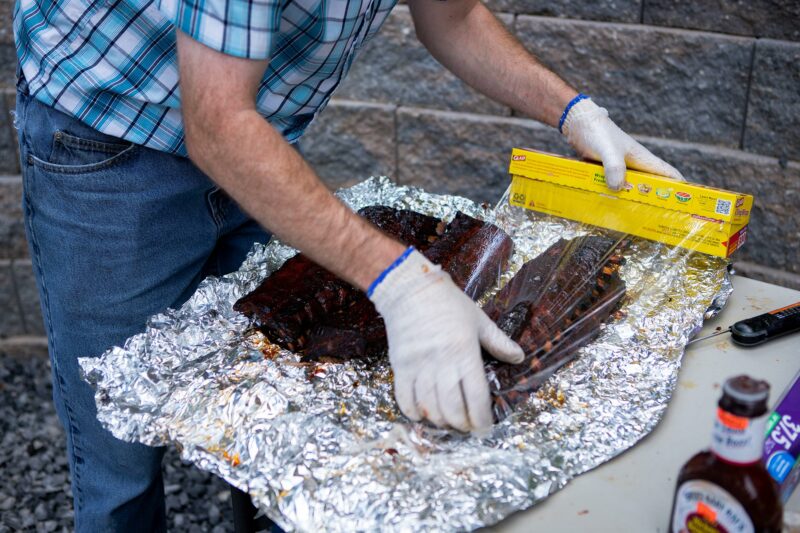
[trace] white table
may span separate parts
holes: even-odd
[[[720,393],[720,386],[727,377],[744,373],[767,380],[772,386],[770,401],[772,406],[800,369],[800,332],[753,348],[741,348],[733,344],[728,334],[691,345],[685,353],[675,392],[664,417],[652,433],[622,455],[575,479],[543,503],[509,518],[491,529],[500,532],[621,532],[625,531],[662,532],[667,530],[676,477],[683,463],[694,454],[709,445],[714,412]],[[725,309],[714,319],[706,323],[700,335],[711,334],[718,325],[725,329],[734,322],[800,301],[800,292],[740,277],[733,277],[734,291]],[[800,509],[800,488],[787,503],[787,523]]]

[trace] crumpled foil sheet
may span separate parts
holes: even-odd
[[[277,242],[255,247],[238,272],[205,280],[184,307],[152,317],[145,331],[99,357],[79,360],[86,379],[95,387],[99,419],[117,438],[153,445],[175,444],[185,459],[250,493],[259,508],[286,530],[464,530],[494,524],[510,514],[539,503],[576,476],[622,453],[653,429],[664,413],[675,385],[685,344],[701,326],[704,317],[720,310],[731,291],[726,261],[634,238],[622,274],[628,286],[623,318],[605,327],[575,362],[557,372],[527,404],[483,435],[465,435],[410,422],[400,414],[393,400],[389,362],[371,366],[359,362],[302,366],[297,355],[269,346],[245,318],[232,310],[233,303],[296,252]],[[415,188],[396,186],[385,178],[373,178],[338,193],[354,209],[374,203],[409,208],[440,217],[452,217],[457,210],[496,222],[514,237],[516,250],[508,277],[525,261],[539,254],[560,237],[570,238],[588,230],[579,224],[510,207],[504,199],[494,211],[457,197],[429,194]]]

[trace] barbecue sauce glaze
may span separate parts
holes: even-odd
[[[683,466],[678,477],[669,530],[673,532],[704,533],[727,532],[780,532],[782,524],[782,506],[776,484],[763,465],[762,458],[769,389],[768,383],[745,376],[737,376],[726,381],[717,411],[710,450],[699,452]]]

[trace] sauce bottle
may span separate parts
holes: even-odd
[[[670,531],[694,533],[737,532],[780,532],[782,524],[782,507],[777,485],[761,462],[767,414],[768,383],[742,375],[726,380],[715,420],[710,450],[699,452],[685,464],[679,473],[671,517]]]

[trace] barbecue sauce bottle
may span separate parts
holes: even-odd
[[[769,384],[743,375],[726,380],[715,418],[710,450],[698,453],[685,464],[679,473],[669,529],[674,533],[759,532],[780,532],[782,525],[782,506],[777,486],[762,463]]]

